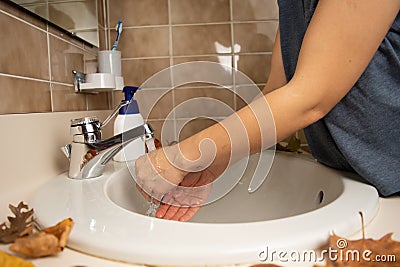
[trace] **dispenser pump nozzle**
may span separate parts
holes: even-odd
[[[133,86],[126,86],[123,88],[123,92],[125,97],[125,101],[131,101],[129,105],[121,107],[119,111],[119,114],[123,115],[132,114],[138,114],[139,112],[138,104],[136,100],[133,99],[133,97],[137,90],[141,89],[140,88]]]
[[[123,88],[123,92],[125,96],[125,100],[130,100],[134,97],[133,96],[139,88],[134,86],[126,86]]]

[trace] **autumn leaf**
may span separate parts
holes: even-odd
[[[348,240],[340,237],[334,234],[329,237],[329,245],[332,250],[337,251],[336,257],[332,259],[328,258],[327,261],[329,265],[327,266],[338,267],[346,266],[359,267],[369,267],[373,266],[400,267],[400,242],[396,241],[392,239],[392,233],[389,233],[378,240],[370,239]]]
[[[33,267],[35,266],[31,263],[24,260],[20,258],[9,254],[2,251],[0,251],[0,266],[3,267]]]
[[[280,151],[291,152],[298,152],[301,147],[301,143],[300,139],[296,138],[296,136],[294,135],[292,135],[289,140],[286,146],[283,145],[277,142],[276,149]]]
[[[24,237],[18,238],[15,241],[9,248],[12,251],[16,253],[35,258],[53,255],[63,251],[66,245],[68,237],[72,229],[74,223],[71,218],[67,218],[54,226],[46,228],[39,232]]]
[[[15,217],[8,216],[9,226],[4,221],[0,226],[0,243],[6,244],[14,242],[17,238],[25,236],[30,234],[33,232],[34,226],[33,209],[29,209],[28,205],[24,204],[21,200],[17,207],[10,204],[9,208]]]

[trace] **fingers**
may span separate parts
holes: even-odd
[[[200,206],[196,207],[192,207],[187,210],[185,214],[182,215],[179,219],[179,221],[188,221],[199,211],[200,207]]]
[[[170,206],[171,205],[161,204],[158,209],[156,213],[156,217],[159,218],[164,218],[164,217],[168,210]]]
[[[158,218],[162,218],[164,219],[171,220],[174,216],[179,210],[180,208],[179,206],[175,206],[162,204],[159,209],[159,211],[162,206],[164,208],[163,211],[163,216],[161,217],[157,216],[158,215],[158,210],[156,214],[156,215]],[[165,208],[164,207],[165,205]]]
[[[159,208],[156,214],[156,218],[161,218],[169,220],[182,221],[189,221],[197,212],[200,208],[201,207],[182,207],[163,204],[159,207]]]

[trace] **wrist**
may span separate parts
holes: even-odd
[[[180,169],[186,172],[198,172],[203,170],[209,167],[213,163],[216,156],[217,150],[216,145],[214,141],[208,138],[202,138],[198,134],[191,137],[182,141],[174,146],[174,149],[177,151],[176,156],[174,163]]]

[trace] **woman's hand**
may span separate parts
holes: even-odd
[[[135,164],[137,188],[149,202],[151,197],[162,203],[156,214],[156,217],[173,220],[188,221],[200,208],[205,203],[211,189],[211,185],[222,169],[214,167],[209,167],[197,172],[189,172],[190,166],[183,161],[178,146],[166,147],[153,151],[137,159]]]
[[[152,197],[158,200],[167,193],[177,186],[183,179],[187,173],[184,171],[178,168],[172,162],[178,157],[179,149],[172,147],[165,147],[165,148],[154,150],[137,159],[135,163],[135,180],[139,188],[139,189],[146,199]]]
[[[165,195],[163,202],[157,212],[156,217],[170,220],[187,221],[191,219],[206,201],[211,189],[213,180],[215,180],[216,176],[209,168],[203,171],[190,173],[186,175],[180,185]]]

